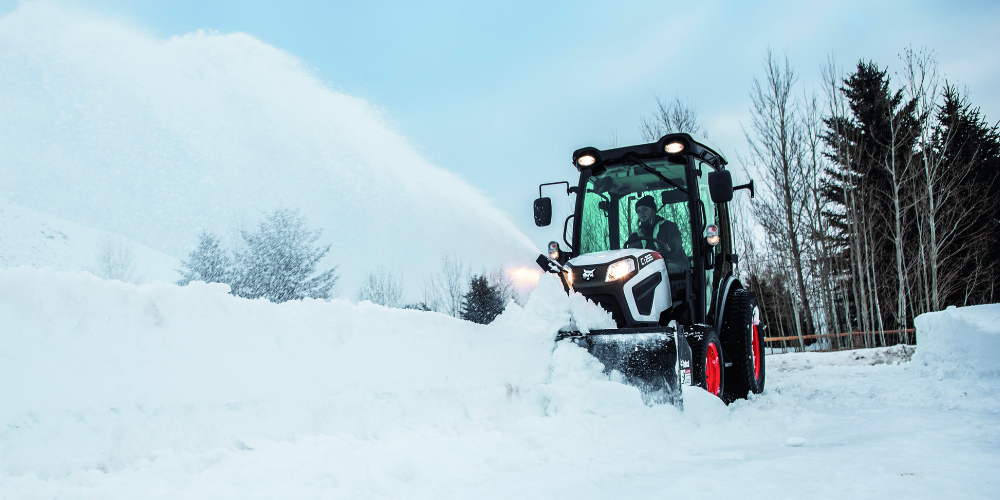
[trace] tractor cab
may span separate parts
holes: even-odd
[[[731,273],[736,257],[733,253],[727,202],[732,199],[734,190],[724,157],[704,141],[687,134],[669,134],[655,143],[601,151],[595,148],[583,148],[573,153],[573,162],[580,174],[578,185],[566,191],[577,194],[575,212],[566,221],[563,241],[570,247],[564,251],[557,247],[549,250],[566,275],[567,286],[586,296],[592,296],[614,315],[619,327],[659,324],[664,325],[672,319],[684,319],[683,323],[708,323],[717,316],[712,309],[717,289],[723,277]],[[617,283],[605,282],[599,286],[575,270],[617,256],[634,258],[637,272],[644,259],[663,260],[665,289],[669,291],[669,304],[652,322],[648,315],[629,315],[626,307],[609,300]],[[637,204],[646,197],[655,201],[654,219],[659,225],[641,230]],[[547,225],[551,218],[551,199],[540,197],[535,203],[536,225]],[[567,235],[570,220],[572,224],[571,242]],[[552,270],[548,262],[541,262],[547,271]],[[735,188],[752,188],[752,184]]]
[[[550,242],[548,255],[540,255],[537,261],[546,272],[558,273],[567,292],[578,293],[609,311],[618,327],[612,330],[560,331],[555,340],[573,340],[603,362],[606,372],[618,371],[627,383],[639,387],[646,402],[670,402],[680,405],[682,385],[699,385],[727,402],[763,390],[763,328],[755,299],[738,281],[733,273],[738,258],[733,252],[729,205],[736,189],[749,189],[753,197],[753,182],[734,188],[725,157],[705,141],[684,133],[669,134],[654,143],[604,150],[585,148],[573,152],[573,163],[580,175],[575,187],[566,182],[541,185],[533,207],[536,226],[551,224],[552,199],[542,196],[542,187],[564,183],[568,194],[576,194],[575,211],[563,223],[563,241],[569,249],[562,249],[557,242]]]

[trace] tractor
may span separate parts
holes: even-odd
[[[564,250],[557,242],[549,242],[548,255],[540,255],[536,262],[547,272],[558,274],[567,293],[579,293],[611,314],[618,328],[586,331],[562,330],[555,340],[575,342],[596,357],[613,379],[638,387],[646,404],[668,403],[683,407],[682,385],[696,385],[728,403],[763,391],[765,378],[763,339],[764,327],[755,297],[734,275],[739,258],[734,251],[729,206],[736,190],[747,190],[753,198],[753,182],[734,187],[725,156],[703,139],[684,133],[671,133],[653,143],[603,150],[591,147],[576,150],[571,158],[580,175],[577,186],[564,181],[542,184],[533,206],[535,223],[540,227],[552,224],[552,199],[542,196],[542,187],[566,184],[566,195],[575,195],[575,210],[563,223]]]

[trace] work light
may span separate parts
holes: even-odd
[[[554,241],[550,241],[548,245],[548,250],[549,256],[553,261],[558,261],[560,256],[560,249],[558,243]]]
[[[679,153],[684,150],[685,146],[682,142],[677,141],[673,142],[669,142],[664,145],[664,151],[669,154],[675,154]]]
[[[719,229],[717,225],[713,224],[706,227],[706,240],[708,244],[714,247],[720,242]]]

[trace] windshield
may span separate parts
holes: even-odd
[[[658,250],[668,262],[672,262],[681,270],[690,268],[692,249],[687,189],[684,164],[671,163],[665,159],[646,162],[659,176],[638,165],[617,165],[596,176],[592,176],[587,180],[582,212],[580,245],[582,254],[625,248],[646,248]],[[648,214],[641,213],[649,206]]]

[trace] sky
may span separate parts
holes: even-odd
[[[297,58],[331,88],[365,100],[382,109],[387,119],[431,162],[462,177],[483,191],[540,247],[561,233],[561,223],[541,231],[533,227],[530,207],[539,183],[577,179],[569,158],[574,150],[588,145],[606,149],[613,134],[621,145],[641,142],[639,119],[653,110],[656,96],[682,99],[696,108],[712,142],[724,150],[739,178],[746,149],[743,129],[749,122],[749,90],[767,48],[787,56],[799,76],[798,91],[817,89],[822,64],[829,58],[848,70],[860,59],[871,60],[893,71],[900,70],[899,54],[908,46],[933,50],[944,76],[967,89],[972,101],[992,123],[1000,119],[1000,3],[975,1],[711,2],[447,2],[331,2],[55,0],[58,5],[90,14],[99,14],[136,27],[156,37],[167,38],[199,30],[246,33]],[[0,1],[0,16],[15,10],[18,2]],[[557,207],[561,195],[558,188],[549,188]]]

